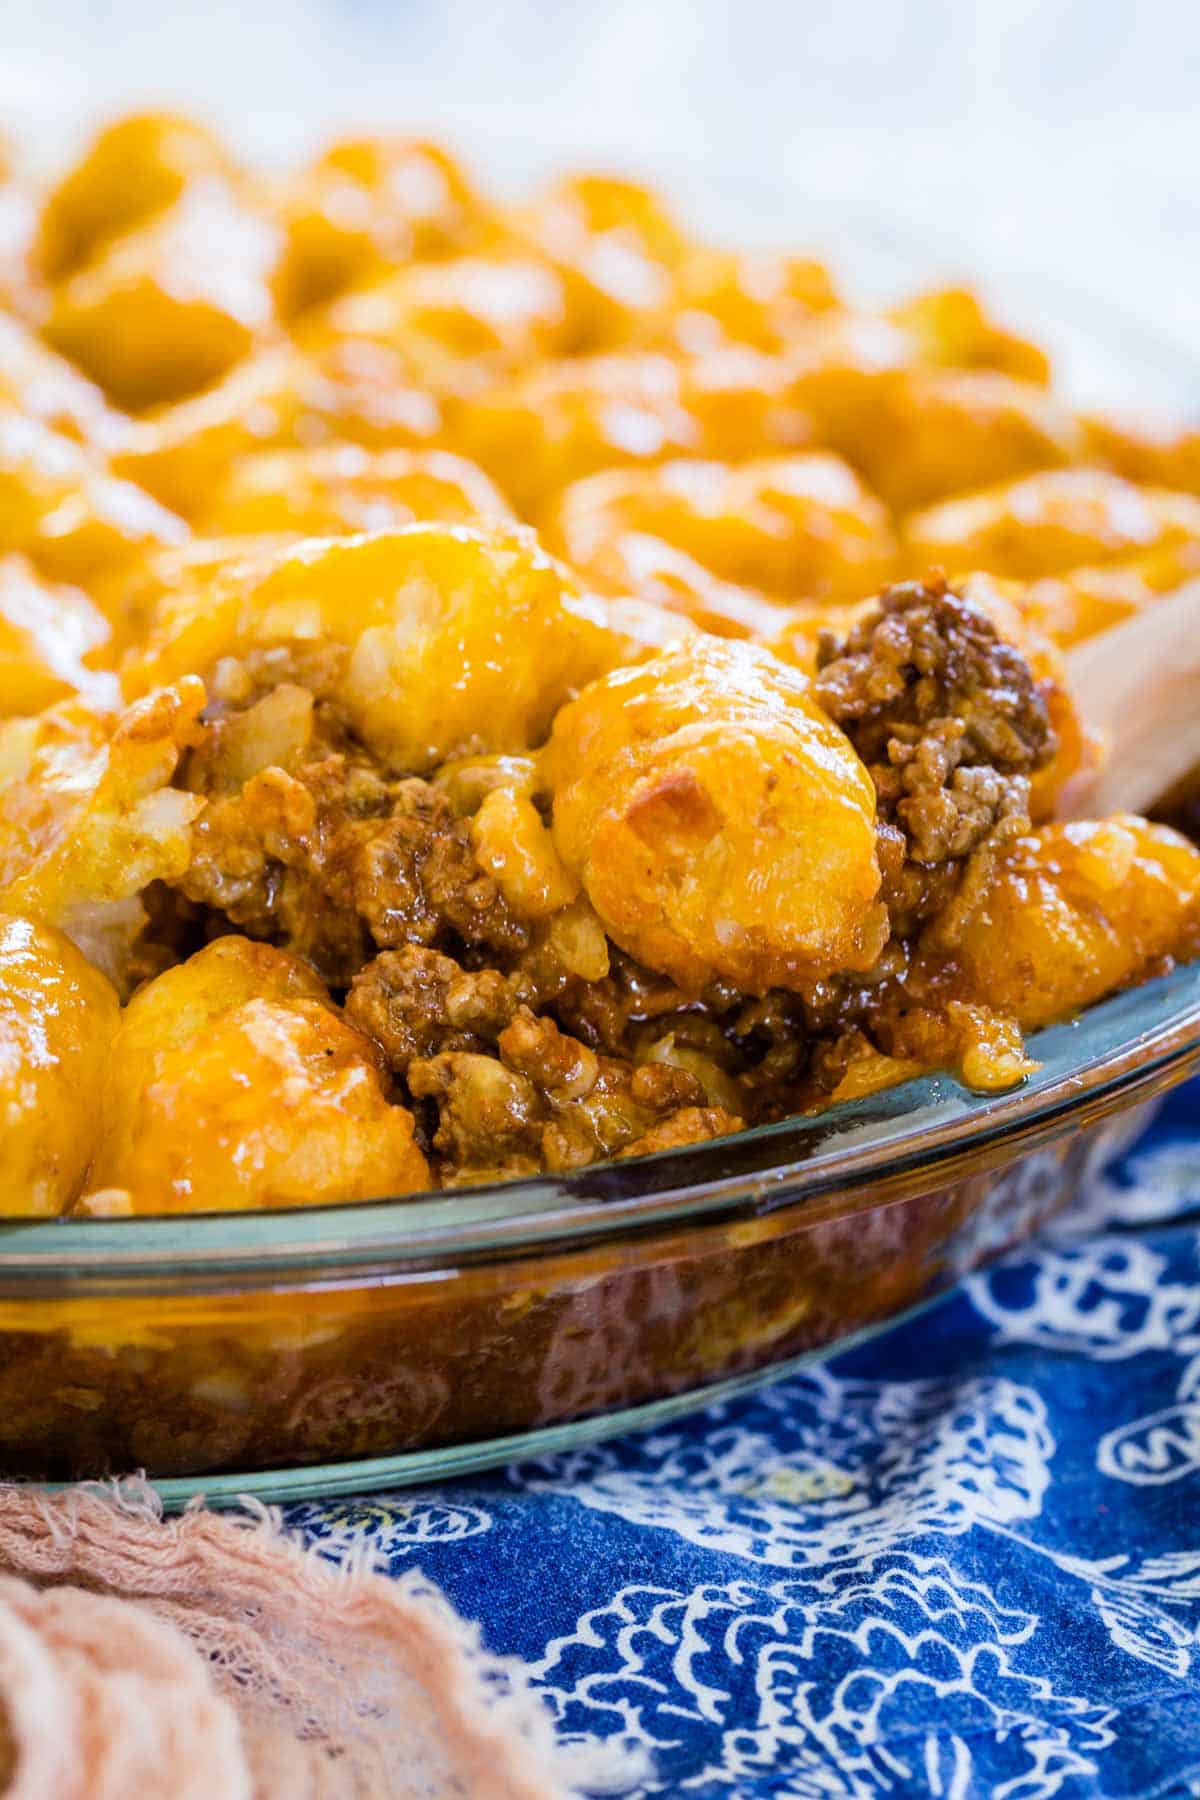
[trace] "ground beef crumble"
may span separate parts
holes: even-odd
[[[656,1151],[681,1147],[687,1144],[706,1140],[742,1129],[745,1120],[720,1108],[682,1108],[617,1153],[623,1158],[646,1154]]]
[[[544,1095],[558,1101],[585,1099],[595,1088],[600,1074],[599,1059],[589,1047],[559,1030],[553,1019],[536,1017],[527,1007],[522,1007],[499,1037],[500,1056],[510,1068],[534,1081]]]
[[[420,778],[387,783],[341,751],[288,770],[272,767],[255,774],[236,794],[212,796],[196,825],[192,863],[178,885],[187,900],[214,909],[241,931],[281,944],[306,958],[332,986],[346,986],[375,949],[448,943],[513,954],[529,946],[530,929],[515,918],[492,878],[479,868],[470,845],[469,822],[455,816],[445,797]]]
[[[498,1037],[495,1055],[465,1050],[447,1050],[408,1062],[408,1088],[416,1102],[432,1102],[437,1112],[430,1143],[447,1182],[577,1168],[602,1157],[636,1153],[631,1146],[647,1149],[685,1144],[740,1127],[741,1116],[705,1105],[702,1085],[685,1070],[598,1054],[522,1006]]]
[[[355,831],[341,852],[348,859],[349,898],[378,946],[390,949],[407,943],[434,944],[451,934],[467,945],[512,954],[529,946],[530,929],[513,915],[493,879],[479,868],[470,842],[469,821],[453,817],[446,800],[423,783],[407,797],[409,804],[374,829]]]
[[[405,1075],[413,1060],[451,1051],[481,1051],[494,1044],[513,1017],[515,1005],[508,979],[493,967],[469,972],[446,954],[418,945],[409,945],[399,951],[385,951],[365,965],[354,978],[345,1002],[346,1016],[381,1045],[395,1074]]]
[[[895,936],[907,937],[949,901],[967,859],[984,844],[1004,841],[1029,829],[1030,779],[1054,757],[1056,742],[1045,697],[1020,650],[1002,639],[989,618],[936,575],[891,587],[845,637],[825,632],[818,646],[816,692],[821,705],[845,731],[872,776],[878,796],[880,864]]]

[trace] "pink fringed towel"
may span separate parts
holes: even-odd
[[[441,1800],[560,1800],[569,1790],[547,1717],[518,1665],[488,1656],[441,1596],[413,1574],[394,1581],[363,1566],[337,1566],[281,1535],[271,1514],[218,1515],[198,1510],[164,1521],[152,1489],[132,1481],[113,1488],[86,1486],[53,1496],[18,1487],[0,1488],[0,1793],[8,1800],[127,1800],[138,1793],[180,1800]]]

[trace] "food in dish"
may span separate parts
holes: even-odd
[[[0,333],[0,995],[7,1111],[0,1147],[6,1212],[110,1215],[311,1205],[571,1168],[703,1140],[946,1068],[983,1091],[1013,1086],[1031,1068],[1023,1036],[1200,950],[1200,853],[1169,827],[1132,817],[1076,820],[1076,795],[1096,756],[1062,652],[1155,604],[1200,571],[1200,482],[1193,438],[1080,415],[1052,388],[1046,355],[956,288],[873,312],[850,304],[813,259],[738,253],[694,239],[653,193],[615,177],[569,176],[521,206],[497,203],[441,148],[401,137],[346,140],[282,183],[249,172],[200,125],[150,113],[110,126],[45,193],[10,170],[0,201],[28,226],[4,263]]]

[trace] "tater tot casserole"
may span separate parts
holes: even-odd
[[[1154,606],[1200,572],[1200,430],[1166,432],[1082,413],[1053,387],[1048,357],[960,288],[866,310],[811,256],[740,252],[702,241],[646,188],[606,175],[570,174],[521,204],[499,203],[442,147],[400,136],[344,139],[293,175],[255,174],[199,123],[147,112],[108,126],[48,185],[0,156],[0,201],[13,221],[0,278],[0,1212],[98,1217],[308,1207],[563,1172],[699,1142],[866,1096],[933,1069],[983,1093],[1013,1089],[1034,1067],[1025,1037],[1200,952],[1200,851],[1169,823],[1086,815],[1086,787],[1104,754],[1066,671],[1068,651]]]

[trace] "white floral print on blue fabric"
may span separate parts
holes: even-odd
[[[633,1793],[703,1800],[1041,1800],[1166,1800],[1200,1791],[1200,1131],[1200,1083],[1175,1094],[1149,1132],[1093,1180],[1086,1204],[1056,1224],[1052,1237],[969,1279],[930,1312],[835,1361],[674,1425],[445,1487],[292,1509],[291,1520],[319,1542],[371,1544],[397,1570],[417,1562],[483,1630],[490,1647],[526,1658],[568,1742],[640,1746],[652,1771]]]

